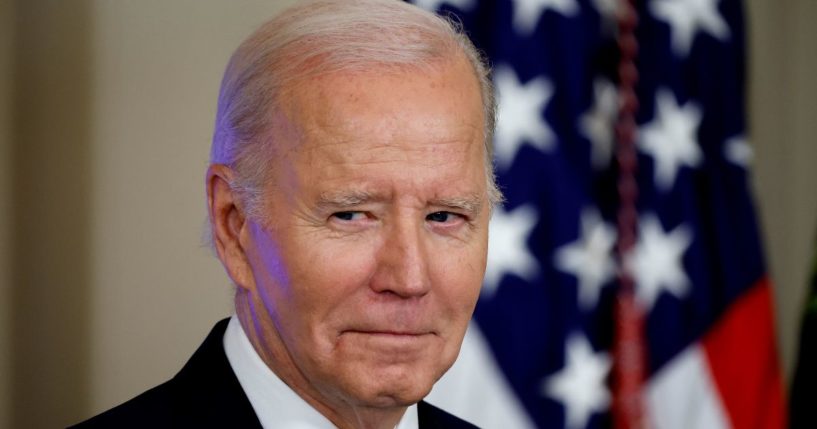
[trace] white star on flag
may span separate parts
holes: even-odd
[[[678,105],[673,95],[668,90],[662,89],[657,92],[654,118],[651,122],[641,127],[638,145],[642,151],[652,156],[654,160],[654,172],[656,187],[660,190],[665,192],[672,189],[680,167],[685,166],[693,168],[700,165],[703,157],[696,138],[698,128],[702,118],[701,110],[693,102],[688,102],[683,106]]]
[[[672,47],[677,56],[685,57],[689,54],[695,37],[698,31],[705,31],[720,40],[728,40],[730,33],[729,28],[717,9],[716,2],[719,0],[659,0],[648,3],[651,13],[657,18],[667,22],[670,26],[672,35]]]
[[[581,116],[579,125],[580,131],[591,141],[591,158],[593,166],[598,170],[606,168],[609,164],[612,156],[614,144],[614,125],[618,115],[618,100],[616,87],[606,79],[597,78],[594,82],[594,103],[592,109]]]
[[[490,223],[488,260],[483,287],[481,293],[491,297],[495,292],[504,276],[508,273],[512,273],[525,280],[532,281],[539,270],[538,263],[529,250],[526,242],[534,227],[538,217],[536,211],[532,205],[524,205],[506,213],[502,207],[497,207],[493,213]]]
[[[653,215],[645,215],[640,219],[639,228],[639,238],[635,250],[626,260],[636,280],[636,295],[646,312],[650,311],[662,292],[666,291],[681,299],[689,292],[690,282],[683,267],[683,255],[690,246],[692,239],[692,235],[686,226],[680,225],[666,234],[658,218]]]
[[[617,33],[618,29],[617,20],[618,16],[619,0],[592,0],[593,7],[596,9],[600,17],[602,31],[605,34],[613,35]]]
[[[594,209],[584,209],[581,216],[581,236],[575,241],[557,249],[554,259],[554,263],[557,269],[574,275],[578,281],[578,301],[581,308],[585,310],[590,310],[596,306],[602,287],[606,283],[615,275],[616,267],[612,252],[616,239],[616,234],[612,227],[604,223],[598,212]]]
[[[754,157],[754,153],[744,136],[740,135],[729,139],[725,142],[724,149],[724,156],[726,160],[736,165],[745,169],[749,167]]]
[[[426,10],[431,11],[435,11],[439,9],[443,4],[448,4],[457,8],[462,11],[469,11],[476,5],[476,0],[413,0],[414,4]]]
[[[592,346],[583,335],[574,333],[568,337],[565,347],[565,363],[563,368],[543,381],[541,389],[542,393],[561,402],[565,409],[565,426],[569,429],[582,429],[586,427],[592,414],[606,411],[609,407],[610,401],[610,394],[606,385],[605,380],[611,368],[611,362],[609,356],[604,352],[594,353]]]
[[[619,1],[615,0],[593,0],[592,2],[594,7],[602,18],[606,20],[613,20],[617,17]]]
[[[539,76],[522,85],[513,69],[506,65],[499,65],[494,72],[494,78],[499,99],[495,154],[498,167],[506,170],[512,162],[522,144],[526,142],[543,151],[550,149],[554,146],[554,137],[553,133],[543,119],[542,114],[553,93],[552,85],[545,77]]]
[[[533,33],[542,15],[547,9],[551,9],[565,16],[569,16],[576,15],[579,11],[579,7],[576,0],[514,0],[514,8],[513,25],[515,30],[521,35],[526,36]]]

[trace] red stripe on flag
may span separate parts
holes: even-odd
[[[713,377],[732,425],[733,429],[776,429],[785,427],[786,417],[782,380],[773,328],[771,289],[768,279],[764,278],[731,305],[729,310],[702,341]]]

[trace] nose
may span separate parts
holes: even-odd
[[[406,219],[384,228],[382,244],[377,260],[377,266],[371,282],[371,288],[375,291],[381,293],[391,293],[404,298],[420,297],[428,293],[430,289],[430,282],[428,269],[429,257],[424,239],[424,225],[420,222],[416,222]]]

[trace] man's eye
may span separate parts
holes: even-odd
[[[345,221],[352,221],[365,219],[366,216],[364,212],[356,211],[345,211],[341,212],[332,213],[332,217]]]
[[[433,222],[437,222],[442,223],[450,222],[456,220],[461,216],[454,213],[444,211],[435,212],[430,214],[426,216],[426,220]]]

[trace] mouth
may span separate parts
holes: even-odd
[[[336,345],[351,352],[358,359],[365,361],[372,361],[393,365],[401,363],[406,364],[413,364],[440,347],[440,338],[434,333],[429,331],[381,329],[351,329],[343,331],[337,339]]]
[[[391,330],[358,330],[355,329],[342,332],[344,333],[366,335],[376,336],[391,337],[397,337],[395,338],[404,337],[408,338],[415,337],[420,337],[428,335],[432,335],[433,333],[429,331],[413,331]]]
[[[430,331],[400,330],[384,330],[378,329],[374,330],[366,329],[353,329],[342,332],[340,336],[362,339],[368,342],[373,342],[385,344],[404,345],[419,344],[433,337],[434,333]]]
[[[377,361],[387,361],[391,363],[400,362],[410,362],[418,356],[430,350],[434,342],[434,336],[429,333],[383,330],[351,330],[343,333],[339,339],[341,343],[358,349],[358,353],[366,354],[377,353]]]

